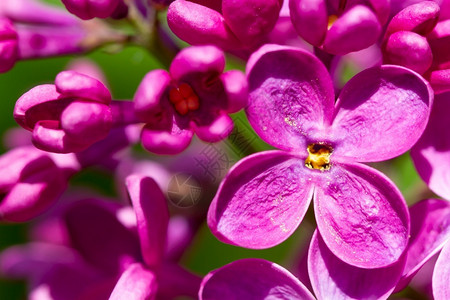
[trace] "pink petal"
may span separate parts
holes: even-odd
[[[248,259],[242,259],[231,263],[211,272],[204,277],[199,293],[199,300],[245,299],[248,300],[273,299],[315,299],[303,284],[288,271],[282,267],[274,263],[261,259],[250,258]]]
[[[111,103],[111,95],[107,88],[98,80],[83,74],[72,71],[63,71],[58,74],[55,79],[55,85],[58,92],[64,95],[64,97],[75,97],[107,104]]]
[[[450,298],[450,284],[449,286],[450,278],[450,242],[447,242],[442,251],[436,263],[432,278],[433,294],[435,300],[445,300]]]
[[[207,73],[211,75],[219,74],[223,72],[225,65],[225,57],[223,51],[214,46],[195,46],[193,47],[183,48],[172,61],[170,68],[170,76],[176,81],[180,81],[190,75],[203,73]]]
[[[121,300],[125,299],[142,300],[150,300],[155,298],[157,290],[157,283],[155,274],[151,271],[147,269],[139,263],[136,263],[131,265],[123,272],[116,285],[109,299],[112,300]]]
[[[450,237],[450,202],[445,200],[432,199],[428,199],[417,203],[410,208],[411,222],[411,236],[407,251],[406,264],[401,281],[398,286],[405,287],[411,279],[424,264],[434,256],[437,252],[441,250],[444,245]]]
[[[248,98],[248,86],[245,74],[240,71],[236,70],[230,70],[220,75],[219,77],[222,82],[224,89],[228,99],[227,112],[229,113],[233,113],[237,112],[247,106]]]
[[[161,112],[162,108],[160,103],[165,93],[167,88],[172,80],[169,73],[164,70],[154,70],[146,74],[146,75],[139,85],[137,90],[134,96],[134,109],[136,114],[142,121],[147,122],[154,120],[156,114]]]
[[[228,174],[222,182],[215,197],[212,202],[208,212],[208,225],[215,236],[221,241],[243,247],[257,249],[267,248],[277,245],[289,237],[302,220],[311,200],[312,190],[312,184],[305,175],[303,161],[282,151],[265,151],[247,157],[231,168]]]
[[[35,126],[33,132],[32,141],[35,146],[40,149],[46,151],[59,153],[63,153],[78,152],[84,150],[90,146],[90,144],[83,144],[81,140],[76,140],[72,139],[61,129],[59,129],[59,121],[39,121]]]
[[[315,293],[318,299],[387,299],[394,289],[396,284],[400,277],[406,260],[402,257],[399,262],[385,268],[371,269],[360,268],[347,264],[336,257],[328,248],[318,232],[316,231],[311,241],[308,258],[308,267],[312,285]]]
[[[360,162],[385,160],[399,155],[410,149],[421,135],[427,123],[433,98],[433,92],[429,84],[418,74],[400,66],[385,65],[380,67],[376,67],[362,71],[352,78],[344,87],[339,97],[336,107],[335,118],[333,122],[333,134],[340,142],[333,153],[334,157],[347,157]]]
[[[450,175],[449,163],[450,159],[450,133],[447,129],[450,124],[448,116],[448,112],[450,109],[450,93],[447,92],[436,96],[429,122],[425,131],[420,139],[410,152],[415,166],[419,174],[432,191],[444,198],[450,199],[450,186],[448,182]]]
[[[450,91],[450,69],[446,69],[444,70],[438,70],[431,72],[431,74],[429,78],[429,81],[436,95],[437,94],[442,93]]]
[[[355,5],[338,18],[329,29],[323,43],[323,48],[326,52],[337,55],[343,55],[355,51],[361,50],[370,46],[376,42],[381,32],[381,26],[376,15],[367,7],[363,5]]]
[[[198,137],[202,140],[206,142],[210,142],[211,143],[220,141],[226,138],[232,132],[233,128],[233,120],[226,114],[220,114],[209,124],[201,126],[200,125],[196,125],[194,130]]]
[[[322,184],[315,189],[314,200],[314,210],[319,231],[325,242],[330,249],[338,258],[351,265],[362,268],[380,268],[391,264],[397,261],[407,246],[409,231],[409,215],[406,203],[401,194],[393,183],[385,176],[376,170],[361,164],[337,164],[328,171],[326,176],[321,176]]]
[[[126,178],[126,183],[131,201],[136,214],[138,231],[143,259],[147,267],[154,268],[160,265],[161,263],[165,248],[167,236],[167,231],[169,219],[169,215],[167,201],[161,190],[152,178],[140,175],[132,175]]]
[[[171,155],[180,153],[188,147],[192,139],[193,133],[191,130],[181,129],[173,122],[169,128],[155,128],[149,125],[145,126],[142,131],[141,136],[141,141],[144,148],[149,151],[158,154],[171,154]]]
[[[332,83],[328,72],[319,60],[311,54],[299,49],[273,45],[265,45],[252,55],[247,64],[247,74],[249,85],[249,103],[247,109],[247,115],[250,123],[257,133],[263,140],[276,147],[286,150],[307,149],[307,141],[329,124],[331,120],[334,101],[334,93]]]
[[[322,0],[302,0],[294,1],[290,0],[289,5],[290,17],[297,33],[305,40],[315,46],[321,46],[326,35],[328,23],[328,17],[326,1]]]

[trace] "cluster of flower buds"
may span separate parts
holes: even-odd
[[[19,127],[8,130],[3,137],[6,152],[0,155],[0,221],[4,223],[27,223],[28,236],[22,245],[11,245],[0,252],[0,274],[2,278],[27,279],[29,299],[186,299],[386,299],[390,297],[450,300],[450,92],[450,1],[372,0],[63,0],[56,6],[40,0],[2,0],[0,4],[0,71],[6,79],[24,70],[8,72],[18,63],[26,70],[29,60],[61,56],[88,56],[103,65],[106,60],[115,66],[120,52],[131,48],[138,52],[132,59],[141,62],[148,53],[152,63],[121,64],[118,74],[123,83],[136,74],[143,76],[133,82],[135,89],[120,93],[121,83],[106,74],[90,59],[75,59],[71,64],[50,69],[54,82],[36,81],[34,88],[24,83],[14,105],[13,116]],[[287,249],[283,255],[266,253],[281,247]],[[0,298],[15,298],[0,289]]]

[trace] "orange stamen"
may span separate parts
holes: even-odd
[[[172,88],[169,92],[169,100],[174,106],[176,111],[181,115],[186,115],[188,112],[197,110],[199,107],[199,99],[191,87],[185,83],[181,83],[177,88]]]

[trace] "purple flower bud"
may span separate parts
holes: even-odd
[[[168,24],[171,29],[178,37],[192,45],[203,45],[210,44],[215,45],[225,50],[234,50],[254,48],[260,45],[263,39],[273,28],[277,20],[282,4],[282,0],[252,0],[246,1],[226,0],[204,1],[196,1],[176,0],[169,7],[167,16]]]
[[[68,11],[82,19],[85,20],[91,19],[96,17],[101,18],[107,18],[112,16],[115,12],[119,5],[121,3],[121,8],[126,7],[122,1],[123,0],[62,0],[63,4],[64,4]]]
[[[225,64],[224,52],[213,46],[199,46],[184,49],[175,57],[168,72],[164,70],[155,70],[148,73],[139,86],[134,98],[136,116],[142,121],[146,123],[141,136],[142,144],[147,150],[160,154],[175,154],[181,152],[190,144],[194,131],[202,141],[216,142],[228,136],[234,124],[228,114],[238,111],[246,105],[247,97],[247,85],[244,74],[239,71],[234,70],[223,73]]]
[[[33,132],[33,143],[39,148],[46,151],[62,153],[77,152],[84,150],[94,143],[106,137],[112,125],[112,116],[110,107],[111,95],[105,86],[97,80],[73,71],[63,71],[57,75],[54,85],[47,84],[38,86],[32,89],[19,98],[14,108],[14,117],[18,124],[24,128]]]
[[[0,73],[6,72],[13,67],[18,57],[18,37],[16,32],[12,23],[9,19],[0,18]]]

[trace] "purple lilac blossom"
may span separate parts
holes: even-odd
[[[214,45],[224,50],[232,50],[255,49],[261,45],[262,41],[265,37],[273,28],[277,20],[283,1],[284,0],[250,0],[246,1],[228,0],[215,0],[211,1],[199,0],[192,1],[182,0],[176,0],[168,7],[167,19],[170,29],[181,39],[192,45]]]
[[[395,15],[388,25],[382,46],[384,63],[403,65],[423,75],[431,84],[436,94],[450,90],[450,56],[447,50],[450,46],[450,20],[439,21],[440,6],[433,1],[424,1],[405,8]]]
[[[176,262],[180,256],[174,247],[187,247],[183,238],[181,242],[166,235],[184,228],[185,224],[178,219],[174,222],[169,221],[166,201],[160,190],[152,179],[132,175],[128,180],[129,191],[133,204],[133,208],[116,203],[95,198],[75,201],[67,205],[54,216],[45,219],[34,232],[35,241],[23,246],[16,246],[6,250],[0,257],[0,266],[2,273],[10,277],[19,278],[27,277],[31,282],[31,296],[45,292],[54,300],[78,299],[124,299],[148,299],[145,295],[154,297],[157,293],[161,299],[171,299],[184,294],[192,297],[197,293],[200,282],[200,278],[179,267]],[[55,272],[61,273],[59,277],[55,276]],[[166,247],[172,251],[165,252]]]
[[[409,231],[409,215],[405,201],[395,186],[385,175],[359,162],[382,161],[399,155],[410,149],[425,129],[433,97],[433,91],[427,82],[416,73],[405,68],[396,66],[384,66],[366,70],[353,77],[343,89],[335,105],[331,79],[326,69],[313,55],[297,49],[267,44],[251,57],[247,66],[247,76],[249,83],[249,104],[246,111],[251,124],[260,137],[269,144],[282,150],[261,152],[247,157],[234,166],[221,184],[208,212],[208,224],[213,233],[222,241],[247,248],[267,248],[279,244],[291,235],[301,222],[310,202],[314,197],[314,208],[318,229],[328,248],[344,262],[362,268],[380,268],[396,262],[407,246]]]
[[[33,132],[33,143],[42,150],[61,153],[78,152],[86,149],[94,143],[105,138],[111,129],[113,121],[110,107],[111,95],[107,88],[98,80],[74,71],[63,71],[57,75],[54,85],[46,84],[35,87],[20,97],[17,101],[14,110],[14,117],[17,123],[24,128]]]
[[[326,0],[289,0],[290,9],[292,22],[300,37],[301,37],[314,46],[319,47],[326,52],[337,55],[343,55],[355,51],[361,50],[368,47],[376,42],[381,32],[381,28],[386,22],[389,15],[389,1],[385,0],[381,1],[348,1]]]
[[[142,132],[141,138],[143,147],[149,151],[159,154],[177,154],[184,150],[190,144],[194,131],[201,140],[209,142],[217,142],[227,137],[233,128],[233,121],[227,114],[237,112],[246,105],[247,97],[247,84],[243,73],[236,70],[224,72],[225,62],[224,52],[213,46],[198,46],[184,49],[174,58],[168,72],[164,70],[153,70],[146,75],[139,86],[134,98],[134,107],[138,119],[146,124]]]
[[[307,299],[312,300],[315,298],[302,283],[294,276],[281,266],[263,259],[258,259],[251,258],[247,259],[242,259],[231,263],[211,272],[204,277],[199,292],[199,300],[246,299],[250,300],[271,299]]]

